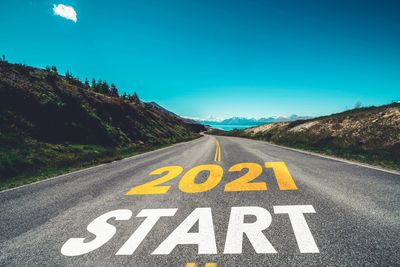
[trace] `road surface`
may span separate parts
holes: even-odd
[[[98,166],[0,193],[0,266],[231,266],[290,266],[294,265],[313,266],[329,265],[378,266],[400,265],[400,178],[399,174],[291,150],[258,141],[229,137],[206,136],[199,139],[103,165]],[[175,170],[177,177],[156,186],[138,187],[162,176],[148,173],[166,167]],[[238,163],[252,163],[248,173],[253,175],[254,180],[226,187],[230,181],[235,180],[247,171],[228,170]],[[266,167],[265,162],[284,162],[280,170]],[[290,215],[288,209],[300,212]],[[210,167],[212,171],[198,170]],[[284,172],[286,166],[289,174]]]

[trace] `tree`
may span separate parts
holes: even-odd
[[[121,97],[123,100],[127,101],[128,99],[128,94],[127,96],[126,92],[124,92]]]
[[[117,87],[116,86],[114,83],[112,83],[110,89],[110,95],[116,97],[118,97],[119,96]]]
[[[137,93],[135,92],[134,91],[133,95],[127,94],[125,91],[121,96],[122,99],[128,102],[133,103],[141,103]]]
[[[89,82],[86,76],[84,83],[84,87],[87,89],[91,88],[90,87]]]
[[[100,83],[99,89],[99,93],[105,94],[106,95],[110,95],[110,88],[107,82],[105,81],[104,81]]]
[[[138,95],[135,91],[132,97],[132,102],[139,103],[140,103],[140,100]]]
[[[56,66],[52,65],[54,66],[46,66],[45,68],[47,72],[55,74],[59,74],[58,73]]]
[[[58,77],[57,68],[54,66],[48,66],[46,67],[47,75],[47,79],[49,82],[53,82],[58,79]]]
[[[51,71],[57,74],[58,72],[57,68],[55,68],[57,67],[53,65],[52,67],[51,65]]]
[[[95,79],[93,77],[92,82],[91,88],[93,92],[94,90],[96,93],[97,84]]]
[[[67,80],[72,80],[73,78],[72,74],[68,71],[70,70],[67,70],[65,76]]]

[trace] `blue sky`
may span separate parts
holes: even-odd
[[[5,54],[9,61],[41,67],[56,65],[62,73],[69,69],[75,76],[102,79],[115,83],[120,90],[130,92],[136,91],[144,101],[155,101],[180,115],[205,118],[211,115],[220,118],[235,116],[257,117],[295,114],[315,116],[340,111],[360,101],[365,105],[388,103],[400,99],[400,1],[331,0],[311,1],[201,0],[186,0],[100,1],[78,0],[57,2],[44,0],[30,1],[1,0],[0,5],[0,54]],[[77,13],[77,22],[53,15],[53,4],[71,5]]]

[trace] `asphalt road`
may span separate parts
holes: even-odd
[[[0,266],[194,266],[190,264],[214,266],[329,266],[345,265],[360,266],[370,265],[379,266],[400,265],[400,173],[380,170],[291,150],[257,141],[237,138],[205,136],[199,139],[47,180],[0,193]],[[131,217],[119,220],[111,218],[108,223],[116,227],[116,232],[109,241],[90,252],[77,256],[66,256],[60,251],[70,238],[85,238],[86,244],[97,242],[107,230],[104,226],[96,235],[87,230],[88,225],[98,217],[108,212],[121,209],[132,211]],[[192,168],[204,164],[218,164],[224,171],[222,181],[206,192],[187,193],[180,183],[181,177]],[[262,174],[252,182],[267,182],[266,190],[229,192],[224,191],[224,185],[240,176],[240,172],[228,172],[229,167],[242,162],[257,163],[264,168]],[[317,251],[307,253],[301,252],[292,223],[299,224],[299,220],[292,222],[288,215],[274,212],[274,207],[287,205],[297,208],[301,205],[310,205],[316,212],[303,214]],[[161,176],[148,176],[151,171],[171,165],[183,167],[183,173],[176,178],[163,184],[171,186],[166,194],[125,195],[132,187],[146,183]],[[138,227],[150,226],[146,217],[136,217],[144,209],[177,209],[174,216],[161,217],[131,255],[115,255]],[[207,208],[190,229],[185,242],[204,242],[199,255],[199,244],[179,244],[169,253],[153,253],[167,238],[197,208]],[[241,225],[253,225],[249,231],[255,229],[257,222],[268,220],[270,213],[271,225],[255,236],[248,238],[247,233],[241,233],[237,215],[230,218],[232,207],[259,207],[264,217],[250,214],[244,215]],[[298,190],[280,190],[273,169],[264,167],[264,162],[285,162]],[[227,240],[228,227],[232,227],[230,235],[237,233],[244,237],[242,247],[236,239]],[[207,182],[208,172],[201,172],[196,177],[196,184]],[[277,253],[265,253],[266,245],[267,239]],[[229,247],[240,247],[242,251],[235,254],[229,253]],[[305,237],[306,233],[302,231],[297,238]],[[302,245],[313,247],[308,236],[308,243]],[[212,210],[212,222],[207,214]],[[216,244],[216,254],[211,251]],[[186,191],[198,187],[186,187]],[[179,234],[175,238],[185,235]]]

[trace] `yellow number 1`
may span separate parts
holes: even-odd
[[[268,168],[272,168],[279,188],[281,190],[296,190],[298,189],[286,165],[284,162],[265,162],[265,167]]]

